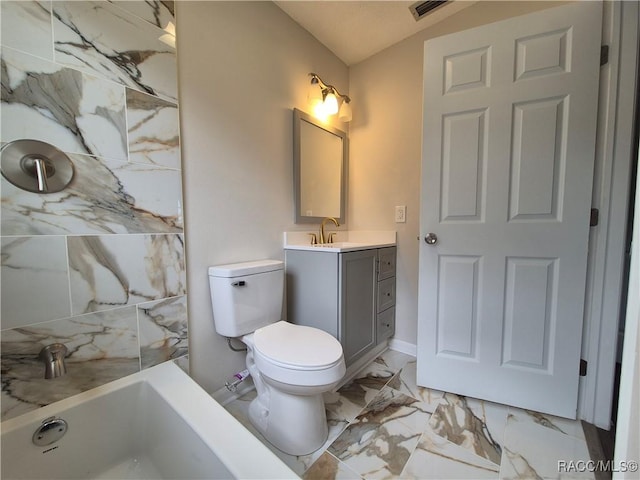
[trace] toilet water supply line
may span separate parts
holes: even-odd
[[[229,337],[225,337],[227,341],[228,346],[232,351],[237,352],[243,352],[247,351],[247,349],[246,347],[242,348],[237,348],[232,345],[231,342],[232,339]]]
[[[238,372],[228,379],[225,383],[226,388],[230,391],[235,393],[239,384],[240,384],[250,375],[249,370],[245,369],[245,370]]]
[[[242,383],[246,378],[250,376],[250,373],[248,369],[245,369],[235,374],[231,377],[225,382],[225,387],[231,392],[236,393],[238,385]],[[240,352],[247,351],[247,348],[238,348],[234,347],[231,343],[231,338],[226,337],[228,346],[232,351],[236,352]]]

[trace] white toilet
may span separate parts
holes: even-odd
[[[334,389],[345,373],[346,369],[341,345],[333,336],[319,329],[291,324],[281,320],[284,285],[284,263],[273,259],[209,267],[209,279],[214,320],[217,333],[226,337],[239,337],[247,346],[246,364],[257,390],[257,398],[252,401],[249,408],[250,420],[269,442],[284,452],[293,455],[309,454],[322,446],[327,439],[328,430],[322,393]]]

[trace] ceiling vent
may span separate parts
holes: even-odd
[[[417,21],[424,17],[434,10],[439,8],[445,4],[450,2],[450,0],[430,0],[418,2],[410,6],[409,8],[416,21]]]

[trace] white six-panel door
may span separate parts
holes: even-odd
[[[424,104],[418,342],[418,385],[573,418],[576,412],[595,142],[602,10],[601,2],[578,2],[426,41],[424,57]]]

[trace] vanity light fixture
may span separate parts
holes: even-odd
[[[317,116],[324,117],[337,114],[339,119],[344,122],[348,122],[352,120],[352,112],[350,104],[351,99],[346,95],[341,94],[334,86],[327,84],[315,73],[308,73],[311,78],[308,93],[308,101],[314,112]]]

